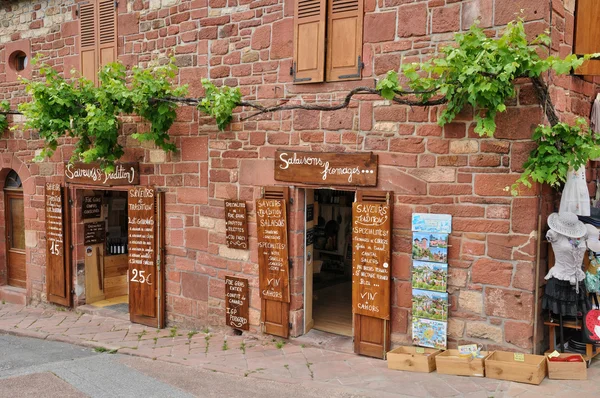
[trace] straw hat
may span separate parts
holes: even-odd
[[[549,228],[565,236],[573,238],[580,238],[586,235],[588,231],[583,223],[578,218],[576,214],[569,212],[563,212],[559,213],[552,213],[548,218],[548,224]]]
[[[594,252],[600,252],[599,232],[597,228],[589,224],[585,224],[585,226],[588,232],[587,237],[587,241],[586,241],[588,248]]]

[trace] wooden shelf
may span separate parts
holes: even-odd
[[[549,331],[550,349],[545,353],[550,353],[557,350],[556,345],[556,333],[555,329],[561,325],[555,322],[545,321],[543,325],[549,326]],[[600,354],[600,347],[596,347],[592,344],[586,344],[586,354],[581,354],[586,362],[590,363],[592,359]],[[581,324],[578,324],[572,321],[563,322],[563,327],[568,329],[581,330]],[[574,353],[580,353],[579,351]]]

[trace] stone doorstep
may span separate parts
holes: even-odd
[[[117,311],[104,308],[96,307],[92,305],[82,305],[74,308],[73,311],[78,311],[85,314],[92,315],[121,320],[129,322],[130,320],[129,314]]]
[[[4,286],[0,286],[0,302],[2,301],[13,304],[21,305],[26,306],[26,296],[27,292],[26,289],[11,286],[7,285],[2,285]]]

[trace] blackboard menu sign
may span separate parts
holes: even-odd
[[[391,232],[391,207],[386,204],[359,202],[353,202],[352,231],[352,253],[353,313],[390,320],[390,292],[391,252],[390,248]]]
[[[306,222],[309,222],[314,220],[314,204],[308,204],[306,207]]]
[[[102,197],[100,196],[83,196],[82,213],[82,218],[84,219],[101,218]]]
[[[45,208],[46,230],[47,256],[47,261],[57,265],[61,268],[64,261],[64,240],[63,211],[62,194],[60,184],[52,183],[46,183],[45,192]]]
[[[314,228],[311,228],[306,230],[306,246],[309,246],[313,244],[314,242]]]
[[[155,226],[157,222],[155,212],[155,201],[156,191],[151,187],[135,187],[128,190],[128,252],[129,274],[129,288],[130,302],[137,306],[133,309],[135,314],[152,317],[156,316],[156,310],[155,303],[150,298],[154,297],[157,279],[156,264],[155,235]]]
[[[225,200],[226,240],[227,247],[238,249],[248,249],[248,232],[247,221],[246,204],[244,201],[230,200]]]
[[[84,245],[90,245],[102,243],[105,241],[106,230],[104,220],[99,222],[92,222],[84,223]]]
[[[244,330],[249,330],[249,288],[248,279],[239,278],[226,275],[225,280],[226,319],[226,324],[232,328]]]
[[[256,204],[257,234],[258,242],[259,280],[261,298],[277,301],[290,302],[289,289],[289,267],[287,229],[286,202],[280,199],[257,199]]]

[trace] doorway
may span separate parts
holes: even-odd
[[[78,235],[78,245],[83,248],[85,276],[85,303],[96,307],[117,311],[125,314],[129,313],[128,264],[127,192],[112,190],[78,190],[78,208],[81,219],[83,233]]]
[[[26,288],[26,259],[24,205],[23,190],[21,180],[17,173],[13,169],[7,175],[4,186],[5,222],[6,255],[7,267],[7,281],[10,286],[21,288]]]
[[[345,191],[326,189],[307,189],[307,217],[306,236],[307,258],[311,263],[307,268],[307,278],[306,301],[310,300],[312,305],[312,314],[306,315],[313,320],[307,322],[306,333],[311,327],[317,330],[344,336],[353,336],[352,307],[352,205],[355,195],[354,191]]]

